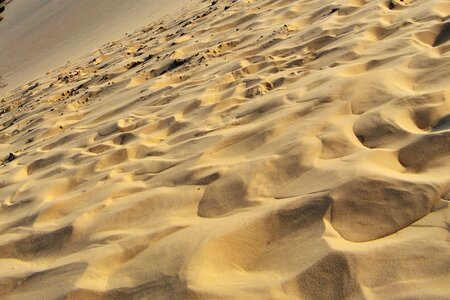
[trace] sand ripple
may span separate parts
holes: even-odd
[[[345,298],[399,298],[442,299],[450,297],[448,283],[450,264],[449,237],[450,163],[450,65],[449,22],[450,4],[445,0],[366,1],[362,0],[258,0],[209,1],[189,6],[183,13],[150,25],[7,94],[1,102],[0,149],[5,158],[0,170],[0,293],[7,299],[46,299],[271,298],[338,299]]]

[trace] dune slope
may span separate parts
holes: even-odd
[[[177,298],[360,299],[448,299],[450,202],[450,3],[446,0],[365,1],[361,0],[229,0],[202,2],[145,27],[7,93],[1,101],[0,150],[4,157],[0,172],[0,293],[8,299],[169,299]]]
[[[4,5],[8,4],[6,11],[1,15],[5,17],[0,24],[0,74],[3,78],[3,86],[8,83],[8,88],[2,88],[0,84],[0,97],[8,90],[37,78],[71,60],[76,59],[88,52],[95,50],[105,43],[120,38],[153,20],[157,20],[170,13],[175,13],[192,0],[173,0],[169,1],[157,0],[103,0],[99,1],[85,0],[70,1],[64,0],[4,0]]]

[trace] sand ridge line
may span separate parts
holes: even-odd
[[[450,191],[448,117],[450,113],[449,60],[445,18],[439,13],[448,9],[445,1],[268,1],[209,1],[137,31],[8,94],[2,102],[0,138],[5,155],[11,152],[18,156],[0,168],[2,202],[0,230],[1,263],[10,266],[12,259],[22,266],[2,279],[9,296],[120,298],[136,296],[151,297],[234,298],[267,295],[274,298],[297,297],[308,299],[357,297],[378,298],[394,294],[404,297],[421,294],[425,284],[434,297],[445,297],[448,268],[448,195]],[[47,292],[38,287],[54,280],[66,281],[67,285]]]

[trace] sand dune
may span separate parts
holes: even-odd
[[[0,171],[0,293],[7,299],[244,299],[450,299],[448,284],[450,265],[449,233],[450,169],[450,3],[446,0],[369,1],[365,0],[226,0],[193,2],[174,13],[68,63],[23,86],[7,90],[1,103],[0,151],[4,159]]]
[[[0,73],[3,77],[4,83],[14,86],[27,83],[64,64],[98,48],[103,44],[122,37],[153,20],[157,20],[170,13],[177,13],[189,0],[173,0],[169,1],[153,0],[103,0],[99,1],[85,0],[70,1],[64,0],[8,0],[8,13],[0,25]],[[6,89],[0,89],[0,96],[4,93]]]

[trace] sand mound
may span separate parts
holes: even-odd
[[[362,0],[269,0],[259,1],[229,0],[193,3],[180,12],[149,25],[5,94],[0,113],[0,150],[4,159],[0,171],[0,293],[7,299],[169,299],[176,298],[361,299],[447,299],[450,264],[449,238],[450,210],[450,51],[448,18],[450,6],[447,0],[366,1]]]

